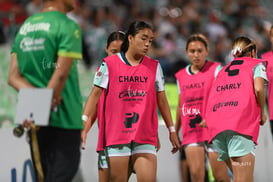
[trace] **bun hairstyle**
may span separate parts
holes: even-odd
[[[188,50],[188,46],[191,42],[198,41],[202,42],[204,45],[207,51],[208,49],[208,41],[206,37],[202,34],[200,33],[196,33],[198,34],[192,34],[188,39],[186,45],[186,51]]]
[[[231,52],[234,57],[238,57],[249,56],[248,53],[249,53],[253,50],[255,50],[256,53],[256,44],[252,40],[247,37],[242,36],[237,38],[236,38],[233,43],[232,47],[232,51]]]

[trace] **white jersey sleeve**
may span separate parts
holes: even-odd
[[[181,94],[179,82],[177,79],[176,82],[178,91],[178,95],[180,95]]]
[[[218,74],[221,70],[223,67],[222,65],[218,65],[215,70],[214,79],[216,78]]]
[[[109,79],[109,75],[108,68],[106,62],[103,61],[96,73],[94,79],[93,84],[99,87],[101,87],[107,89],[108,87]]]
[[[158,63],[156,74],[156,81],[155,85],[156,89],[157,92],[164,91],[165,89],[165,82],[163,72],[160,64]]]
[[[265,65],[263,63],[259,63],[256,67],[255,65],[254,72],[253,80],[254,79],[258,77],[260,77],[264,79],[265,80],[265,84],[269,83],[268,82],[268,77],[267,77]]]

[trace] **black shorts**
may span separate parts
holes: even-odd
[[[185,147],[181,147],[180,158],[180,160],[186,160],[186,156],[184,148]]]
[[[81,136],[81,130],[65,129],[53,127],[41,127],[37,132],[37,136],[39,149],[40,153],[40,160],[42,167],[44,175],[45,182],[53,182],[51,181],[65,182],[72,181],[77,171],[79,166],[81,153],[80,154]],[[32,145],[31,145],[31,154],[34,166],[35,168],[35,162],[34,164]],[[37,174],[37,171],[34,172]]]

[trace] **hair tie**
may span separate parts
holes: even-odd
[[[242,53],[242,48],[238,46],[237,46],[233,49],[232,49],[231,53],[233,54],[231,55],[235,55],[239,52],[240,53]]]

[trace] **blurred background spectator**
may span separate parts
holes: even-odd
[[[36,13],[40,12],[40,11],[42,8],[42,0],[32,0],[28,2],[26,6],[26,10],[29,17],[30,16]]]
[[[0,32],[2,32],[4,33],[4,37],[6,37],[7,41],[13,39],[15,35],[16,31],[19,27],[24,21],[27,17],[26,9],[25,9],[24,5],[19,2],[18,2],[15,0],[0,0],[0,24],[4,25],[3,26],[2,28],[0,25],[1,30]]]
[[[80,24],[83,32],[84,60],[87,69],[97,67],[105,56],[104,49],[107,35],[111,32],[117,30],[126,31],[128,24],[135,19],[141,19],[150,22],[155,28],[155,39],[149,55],[160,61],[167,81],[172,82],[174,73],[179,69],[189,63],[185,53],[185,41],[190,34],[198,32],[205,34],[209,39],[210,44],[209,51],[209,60],[216,61],[226,64],[231,60],[228,50],[230,50],[231,42],[237,35],[244,35],[252,37],[258,44],[258,55],[270,49],[270,43],[267,38],[268,30],[272,23],[273,15],[272,11],[273,5],[272,0],[254,0],[250,1],[246,0],[225,0],[221,1],[215,0],[91,0],[78,0],[76,9],[68,15],[73,19]],[[43,0],[0,0],[0,44],[7,42],[11,43],[17,30],[23,21],[30,15],[39,12]]]
[[[91,82],[92,78],[97,67],[105,56],[104,50],[107,36],[110,32],[120,30],[125,32],[128,26],[133,20],[138,19],[148,21],[153,25],[155,38],[149,53],[149,56],[159,60],[162,66],[166,78],[166,82],[170,83],[174,82],[174,74],[190,62],[185,52],[186,41],[190,34],[197,33],[203,33],[209,38],[209,51],[208,60],[220,62],[224,65],[233,59],[230,54],[232,40],[239,35],[245,35],[250,37],[257,42],[258,50],[258,55],[271,49],[271,45],[268,36],[270,28],[273,22],[273,5],[272,0],[161,0],[78,0],[76,9],[67,15],[72,19],[78,23],[82,29],[83,37],[83,64],[79,63],[79,69],[80,85],[84,102],[90,93]],[[0,101],[1,105],[0,110],[0,127],[11,127],[13,124],[13,120],[16,108],[17,94],[7,83],[7,73],[9,69],[10,53],[12,43],[15,35],[24,20],[29,16],[40,11],[42,0],[0,0],[0,56],[1,60],[0,73],[0,93],[1,97]],[[170,105],[172,110],[176,110],[176,102],[172,101],[173,105]]]

